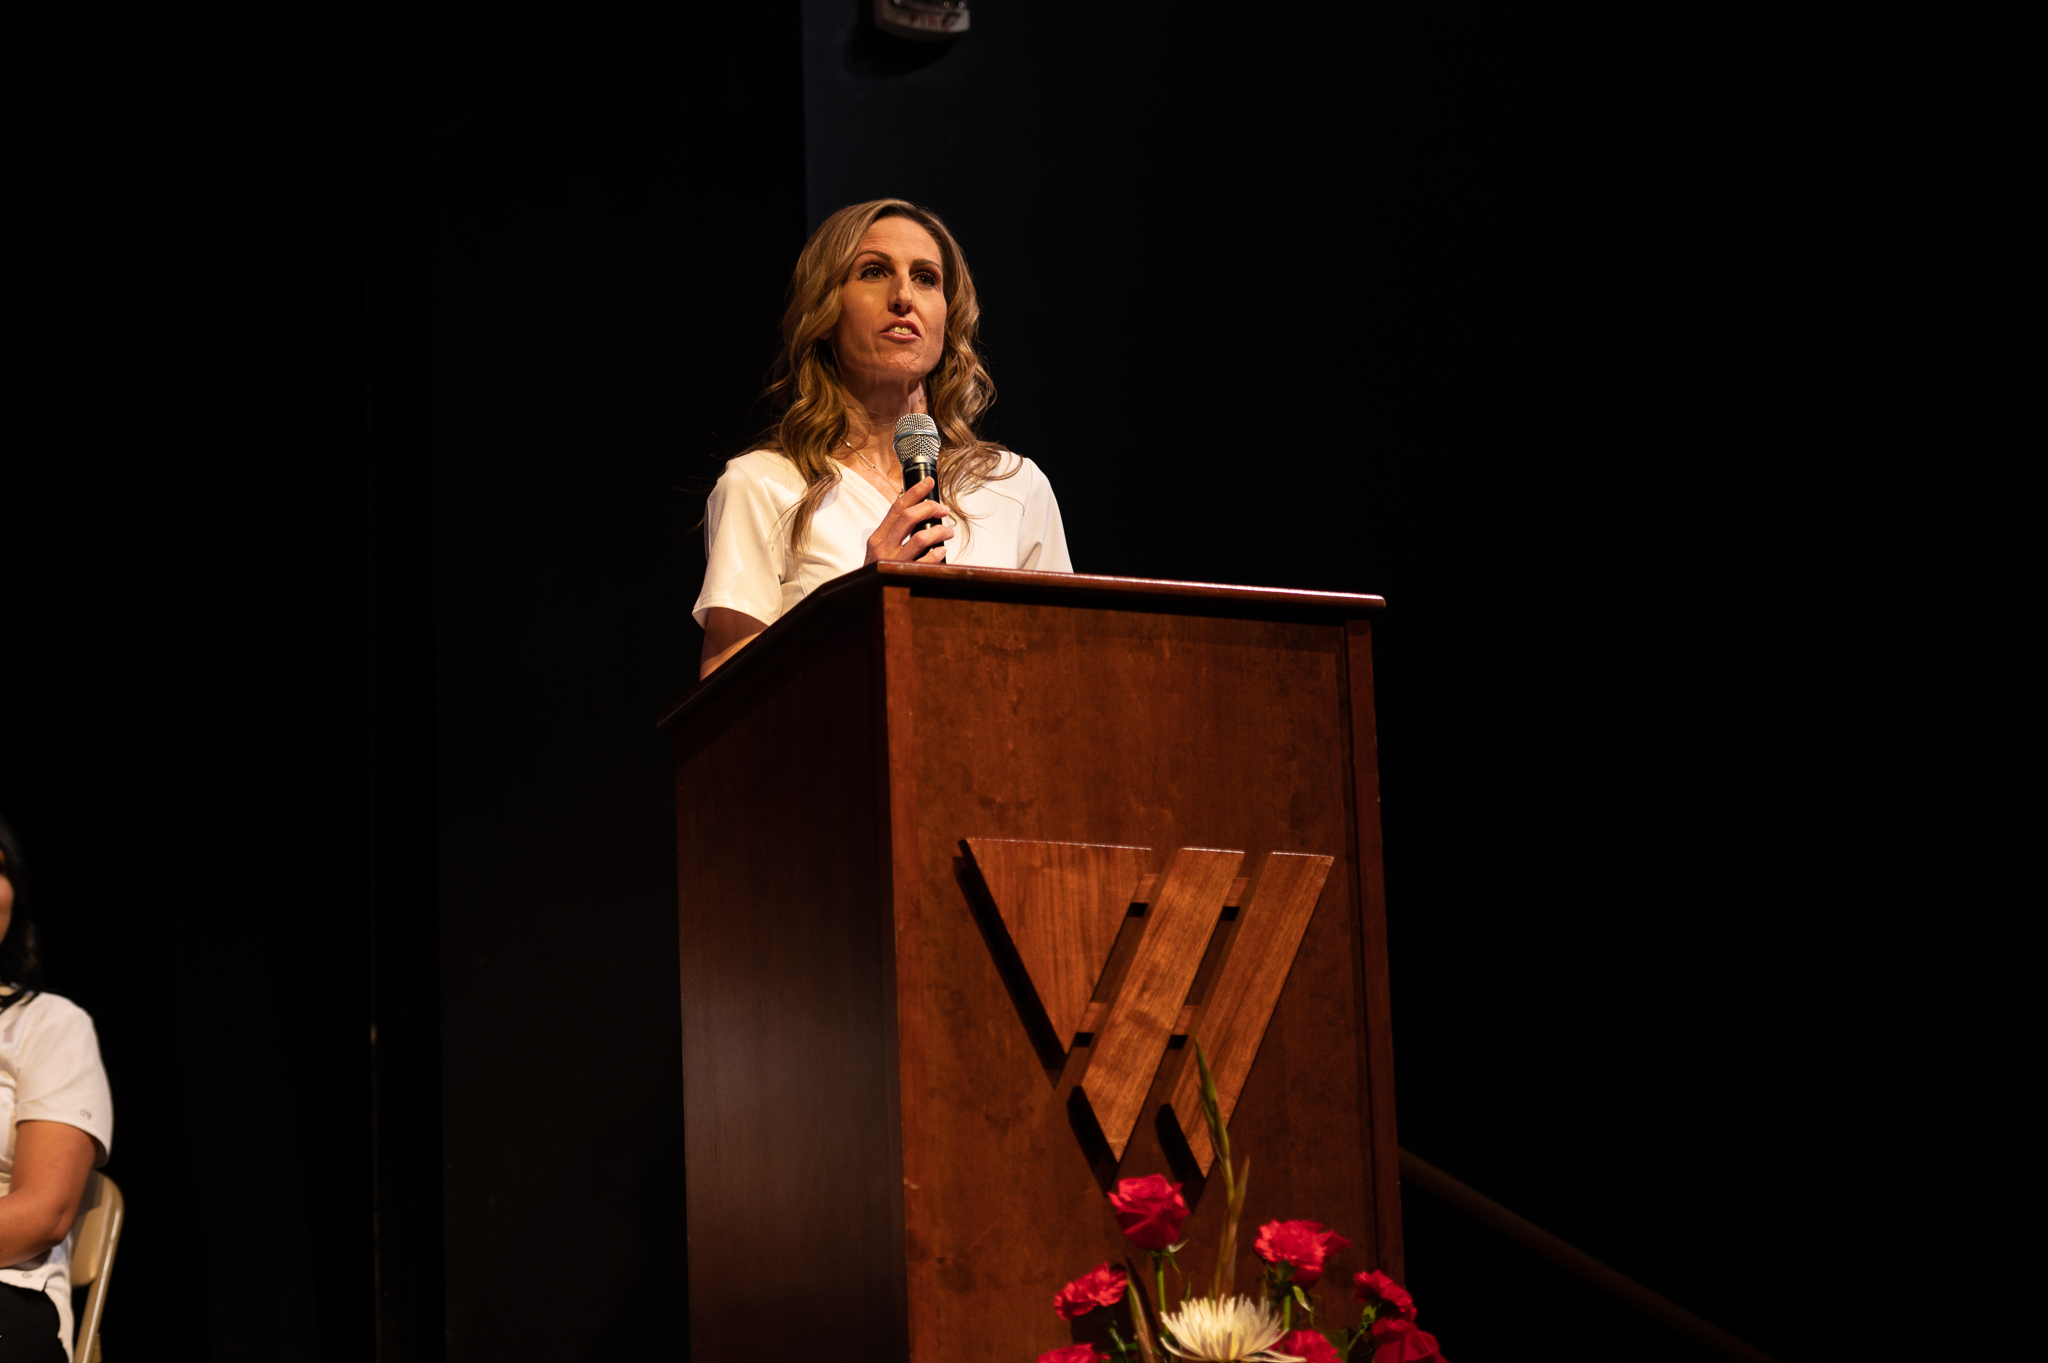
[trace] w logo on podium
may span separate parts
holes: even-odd
[[[1215,1158],[1200,1109],[1198,1067],[1188,1062],[1169,1080],[1161,1080],[1163,1062],[1176,1044],[1199,1041],[1216,1082],[1221,1118],[1230,1120],[1334,860],[1328,856],[1271,852],[1249,877],[1240,876],[1244,852],[1186,847],[1175,852],[1162,875],[1147,874],[1152,849],[1128,846],[980,839],[965,841],[1043,1015],[1039,1019],[1066,1055],[1086,1044],[1086,1065],[1077,1088],[1119,1161],[1150,1099],[1169,1110],[1203,1175]]]

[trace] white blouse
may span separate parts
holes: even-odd
[[[844,472],[818,505],[801,555],[790,551],[790,512],[805,491],[802,476],[788,459],[773,451],[756,450],[729,461],[708,500],[705,517],[706,574],[692,615],[702,627],[711,608],[723,606],[770,624],[823,583],[863,566],[869,537],[892,508],[892,502],[867,480]],[[996,472],[1005,476],[972,488],[959,498],[959,509],[973,519],[970,526],[956,526],[956,537],[945,542],[948,564],[1073,572],[1056,499],[1046,477],[1032,461],[1003,450]]]

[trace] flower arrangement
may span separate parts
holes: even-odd
[[[1237,1231],[1243,1208],[1250,1159],[1235,1166],[1206,1059],[1197,1045],[1202,1108],[1223,1174],[1226,1210],[1213,1277],[1206,1291],[1189,1292],[1175,1256],[1186,1244],[1179,1234],[1190,1214],[1179,1185],[1158,1174],[1122,1180],[1107,1197],[1116,1220],[1131,1245],[1151,1257],[1155,1294],[1149,1307],[1129,1273],[1106,1262],[1061,1288],[1054,1298],[1055,1313],[1065,1322],[1126,1300],[1134,1337],[1127,1341],[1111,1326],[1112,1353],[1085,1342],[1043,1353],[1037,1363],[1162,1363],[1161,1354],[1202,1363],[1348,1363],[1354,1356],[1372,1363],[1446,1363],[1433,1336],[1416,1328],[1413,1297],[1382,1272],[1359,1272],[1353,1278],[1353,1296],[1364,1307],[1356,1327],[1316,1328],[1313,1297],[1331,1257],[1351,1243],[1315,1220],[1271,1221],[1260,1227],[1252,1249],[1264,1266],[1256,1296],[1234,1293]],[[1178,1306],[1168,1309],[1166,1270],[1171,1265],[1183,1288]],[[1294,1325],[1298,1307],[1306,1323]]]

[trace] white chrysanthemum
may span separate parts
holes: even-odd
[[[1164,1317],[1163,1324],[1173,1339],[1165,1345],[1177,1357],[1211,1363],[1305,1363],[1297,1356],[1274,1352],[1271,1348],[1285,1332],[1281,1316],[1267,1304],[1242,1297],[1231,1297],[1218,1300],[1192,1299]]]

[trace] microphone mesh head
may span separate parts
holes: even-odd
[[[941,445],[938,429],[933,418],[926,414],[910,414],[900,418],[895,426],[894,448],[900,464],[907,465],[917,460],[936,461]]]

